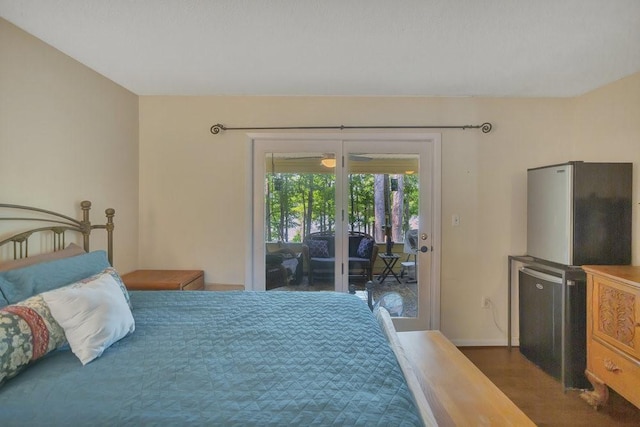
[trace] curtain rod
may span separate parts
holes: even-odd
[[[211,127],[210,130],[213,135],[218,134],[222,131],[235,131],[278,130],[335,130],[358,129],[460,129],[464,130],[469,129],[480,129],[484,133],[489,133],[492,129],[492,123],[486,122],[480,125],[466,125],[450,126],[446,125],[440,126],[423,126],[419,125],[413,126],[347,126],[343,125],[337,126],[302,126],[280,127],[227,127],[222,124],[216,124]]]

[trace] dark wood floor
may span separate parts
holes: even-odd
[[[608,405],[596,411],[579,397],[580,390],[569,390],[565,393],[559,381],[548,375],[521,355],[517,347],[510,350],[506,347],[461,347],[460,350],[538,426],[596,426],[600,427],[617,426],[640,426],[640,410],[612,391]]]

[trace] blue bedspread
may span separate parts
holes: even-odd
[[[0,388],[0,426],[28,425],[109,426],[195,425],[248,426],[292,425],[299,426],[326,425],[399,426],[421,425],[416,406],[393,353],[374,318],[364,303],[352,295],[332,293],[257,292],[131,292],[137,331],[111,347],[98,359],[83,367],[70,351],[56,351],[33,365]]]

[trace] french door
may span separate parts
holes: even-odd
[[[253,168],[252,191],[252,236],[247,289],[274,291],[328,291],[346,292],[355,290],[362,296],[367,283],[375,303],[388,309],[398,330],[437,329],[439,325],[440,136],[436,134],[250,134]]]

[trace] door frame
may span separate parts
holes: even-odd
[[[246,243],[247,247],[245,267],[245,289],[250,290],[265,290],[264,266],[265,252],[264,243],[256,244],[255,230],[265,225],[256,223],[263,219],[258,210],[262,208],[264,197],[261,189],[260,194],[254,194],[259,183],[256,171],[259,167],[254,162],[254,154],[257,140],[282,140],[290,142],[294,140],[300,141],[300,149],[308,151],[335,151],[335,143],[345,141],[429,141],[431,149],[430,156],[431,165],[421,165],[419,170],[431,172],[427,179],[431,186],[431,236],[430,241],[431,263],[429,271],[429,314],[426,324],[418,325],[409,318],[393,319],[397,330],[424,329],[440,329],[440,293],[441,235],[441,133],[414,132],[410,133],[398,132],[363,132],[291,133],[269,133],[247,133],[248,154],[250,167],[248,171],[247,206],[248,206]],[[340,174],[336,174],[336,197],[342,197],[341,189],[343,185]],[[312,143],[316,143],[311,150],[307,149]],[[337,250],[340,242],[336,241]]]

